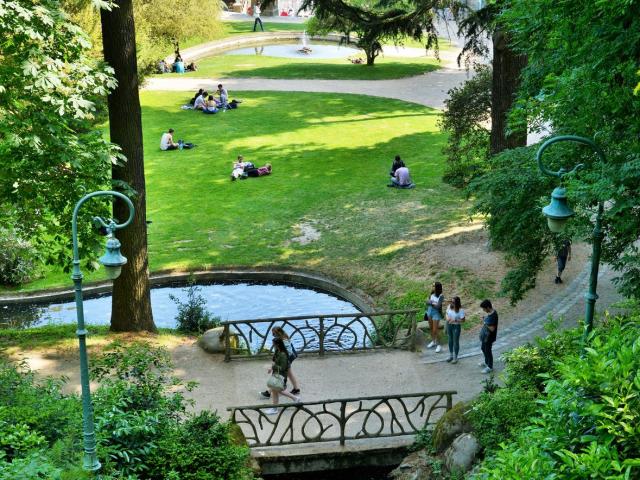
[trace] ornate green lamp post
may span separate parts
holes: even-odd
[[[596,292],[603,234],[601,224],[604,207],[603,201],[599,201],[592,238],[593,248],[591,262],[591,268],[589,289],[585,296],[586,302],[584,339],[586,339],[592,328],[596,301],[598,297]],[[562,232],[568,219],[575,215],[574,211],[567,205],[566,189],[561,186],[555,188],[551,196],[551,203],[543,208],[543,213],[547,218],[548,224],[551,231],[557,233]],[[539,169],[546,175],[558,177],[562,181],[563,176],[574,172],[584,167],[583,163],[579,164],[569,171],[562,168],[556,172],[550,170],[542,164],[542,153],[552,144],[564,141],[570,141],[585,144],[593,150],[603,163],[607,162],[603,152],[592,140],[577,136],[558,136],[547,140],[539,149],[536,156]]]
[[[74,284],[78,326],[77,333],[79,343],[82,397],[83,407],[83,440],[84,450],[83,469],[90,471],[97,471],[101,466],[96,454],[96,442],[94,429],[93,412],[90,391],[86,345],[87,330],[85,328],[83,307],[82,284],[83,275],[80,270],[80,262],[78,248],[77,218],[80,207],[89,199],[100,196],[110,196],[120,198],[126,202],[129,208],[129,216],[126,222],[118,224],[111,220],[105,222],[101,217],[93,217],[94,224],[105,228],[108,236],[106,244],[106,252],[98,261],[105,266],[108,278],[113,279],[118,278],[122,267],[128,260],[120,254],[120,242],[112,235],[116,230],[126,227],[132,222],[134,214],[134,206],[130,199],[118,192],[110,191],[98,191],[89,194],[80,199],[74,208],[72,221],[73,259],[73,270],[72,277]]]

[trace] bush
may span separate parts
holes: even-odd
[[[214,317],[206,310],[207,300],[200,294],[201,288],[196,285],[193,277],[191,277],[187,288],[182,290],[187,294],[187,299],[184,303],[174,295],[170,295],[170,299],[176,303],[178,308],[178,314],[176,318],[177,326],[178,331],[186,333],[200,333],[220,325],[220,317]]]
[[[241,480],[253,478],[252,473],[246,465],[249,453],[248,448],[232,445],[230,438],[229,425],[221,422],[216,413],[204,411],[189,418],[186,422],[175,428],[158,442],[158,446],[150,463],[149,478],[160,480],[174,478],[182,480],[224,480],[228,479]]]
[[[582,332],[578,329],[573,329],[564,332],[551,334],[543,338],[537,338],[533,344],[528,344],[517,347],[510,351],[503,354],[505,362],[505,382],[507,387],[518,387],[526,389],[534,389],[541,393],[544,389],[544,384],[548,379],[557,377],[556,363],[566,356],[575,355],[580,347],[580,340]]]
[[[472,425],[474,433],[478,439],[481,446],[488,451],[494,451],[499,444],[514,437],[520,429],[529,424],[530,417],[536,413],[536,402],[537,394],[531,390],[516,388],[499,388],[493,393],[483,392],[473,404],[467,415]]]
[[[506,445],[481,466],[479,478],[495,479],[512,478],[549,478],[570,479],[599,478],[617,479],[636,478],[640,476],[640,358],[640,316],[637,312],[629,318],[618,318],[595,330],[584,355],[577,353],[568,356],[557,364],[557,378],[550,379],[546,385],[545,395],[539,398],[540,410],[532,425],[523,430],[516,440]]]
[[[186,411],[187,402],[183,394],[175,389],[183,386],[179,380],[170,374],[172,366],[168,352],[164,348],[153,347],[146,343],[135,343],[126,347],[116,342],[112,344],[111,349],[94,361],[91,372],[93,378],[101,383],[94,396],[96,429],[99,455],[104,459],[104,472],[122,475],[143,475],[144,479],[149,466],[149,459],[163,433],[177,425]],[[188,383],[185,387],[189,390],[195,385]]]
[[[29,281],[37,275],[36,251],[29,241],[22,239],[14,229],[5,228],[0,226],[0,283],[6,285],[18,285]]]

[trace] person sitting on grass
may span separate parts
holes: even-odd
[[[217,92],[219,96],[218,105],[219,108],[233,109],[237,108],[239,103],[243,103],[241,101],[234,99],[230,102],[228,100],[228,93],[221,83],[220,85],[219,83]]]
[[[231,175],[231,180],[234,181],[240,178],[246,178],[245,168],[254,168],[254,165],[250,162],[244,162],[244,158],[243,155],[238,155],[237,160],[233,163],[233,167]]]
[[[163,134],[161,139],[160,146],[161,150],[165,151],[170,150],[175,150],[190,149],[196,146],[192,143],[185,142],[182,140],[178,140],[178,144],[174,142],[173,137],[174,129],[170,128],[167,132]]]
[[[390,176],[395,178],[395,174],[398,168],[404,167],[406,166],[399,155],[396,155],[392,164],[390,171]]]
[[[415,187],[410,176],[409,169],[405,166],[399,168],[395,171],[395,175],[391,179],[391,184],[387,185],[390,187],[401,188],[413,188]]]
[[[203,94],[204,91],[201,87],[198,91],[190,101],[189,104],[193,106],[194,105],[197,98]]]
[[[170,128],[167,132],[162,135],[160,145],[160,149],[164,151],[171,150],[175,150],[179,148],[178,144],[174,142],[173,137],[174,129]]]
[[[217,103],[214,98],[213,95],[209,95],[207,101],[203,110],[203,113],[208,114],[214,114],[218,112]]]
[[[194,104],[194,109],[197,110],[204,110],[206,107],[206,100],[208,96],[208,91],[204,91],[195,99]]]

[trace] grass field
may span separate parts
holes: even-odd
[[[286,58],[252,55],[217,55],[198,61],[198,71],[187,75],[185,76],[223,78],[254,77],[277,79],[335,79],[380,80],[413,76],[438,69],[436,59],[425,57],[413,58],[391,57],[379,57],[373,66],[369,66],[362,64],[351,64],[346,58],[330,59]],[[184,77],[186,74],[166,74],[161,76]]]
[[[189,95],[172,92],[142,92],[148,218],[154,222],[149,226],[150,264],[152,270],[182,270],[227,266],[269,266],[303,268],[324,273],[376,295],[386,295],[388,289],[406,290],[423,284],[427,274],[422,259],[431,236],[466,221],[467,205],[459,192],[441,182],[443,158],[440,152],[446,138],[436,129],[437,111],[413,104],[354,95],[260,92],[231,92],[233,97],[245,99],[238,110],[210,115],[179,109]],[[230,182],[231,162],[239,154],[258,165],[271,162],[275,171],[271,176]],[[417,186],[413,191],[386,188],[391,160],[398,152],[408,163]],[[198,144],[194,150],[161,152],[158,145],[161,133],[170,127],[176,129],[176,137]],[[27,286],[28,290],[69,284],[68,275],[57,271]],[[316,230],[321,238],[305,245],[296,240],[304,229]],[[86,275],[88,281],[104,279],[103,271]]]

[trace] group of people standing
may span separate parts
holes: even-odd
[[[445,301],[442,284],[436,281],[426,303],[424,318],[429,323],[431,342],[427,345],[427,349],[435,348],[435,353],[440,353],[442,349],[440,342],[440,322],[446,320],[446,331],[448,339],[449,357],[446,361],[455,365],[458,361],[462,325],[466,320],[465,312],[462,308],[461,299],[457,295],[451,298],[445,314],[443,314],[443,305]],[[498,320],[498,313],[494,310],[491,301],[486,299],[481,302],[480,307],[486,315],[482,317],[482,325],[479,336],[484,359],[479,365],[483,368],[482,372],[486,374],[493,372],[493,360],[492,347],[497,338]]]

